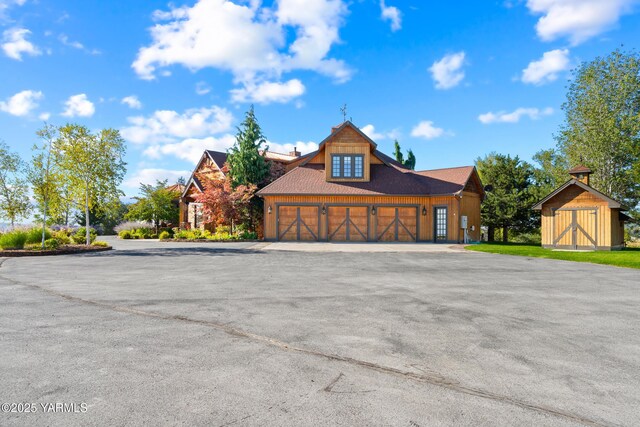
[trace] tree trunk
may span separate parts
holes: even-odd
[[[491,225],[489,225],[487,231],[487,241],[490,242],[494,242],[495,240],[495,227]]]
[[[45,232],[46,228],[47,212],[47,198],[45,195],[44,200],[43,220],[42,229],[42,237],[41,246],[44,251],[45,245]]]
[[[88,247],[91,243],[90,238],[90,233],[89,204],[89,193],[88,186],[87,186],[85,194],[85,216],[86,238],[86,244]]]
[[[502,227],[502,239],[503,243],[507,243],[508,241],[508,225],[507,227],[506,225]]]

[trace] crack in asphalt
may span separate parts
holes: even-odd
[[[407,371],[400,369],[346,356],[295,346],[277,339],[257,334],[222,323],[191,318],[181,315],[172,315],[136,309],[78,297],[67,294],[40,286],[20,282],[0,274],[0,277],[15,285],[37,290],[53,296],[62,298],[68,301],[108,309],[113,311],[156,319],[177,321],[209,327],[235,337],[243,338],[262,343],[290,352],[308,355],[372,370],[378,372],[440,387],[464,394],[515,406],[547,415],[559,417],[585,425],[603,427],[616,425],[597,421],[560,409],[528,402],[479,388],[463,385],[454,380],[437,375]],[[0,259],[0,269],[7,259]],[[339,375],[335,382],[340,379]]]

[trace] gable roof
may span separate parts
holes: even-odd
[[[383,164],[371,164],[370,169],[370,181],[338,182],[326,181],[325,165],[321,164],[308,164],[297,167],[256,193],[261,196],[268,195],[409,195],[452,195],[462,191],[474,170],[474,166],[418,172],[388,166]]]
[[[331,134],[324,139],[319,145],[318,151],[323,148],[326,143],[335,135],[347,127],[354,129],[358,133],[375,149],[378,145],[356,126],[352,122],[347,120],[337,127],[333,128]]]
[[[543,205],[548,201],[554,197],[559,194],[571,185],[575,185],[603,200],[607,201],[609,208],[617,208],[622,210],[626,210],[628,209],[619,202],[600,192],[596,190],[590,186],[585,184],[580,181],[573,179],[571,179],[559,187],[536,204],[531,208],[534,210],[541,210]]]

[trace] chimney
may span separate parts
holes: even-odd
[[[297,151],[297,147],[294,147],[294,150],[290,152],[289,153],[290,156],[299,157],[301,156],[301,152]]]
[[[573,168],[574,169],[569,170],[569,174],[570,174],[572,178],[585,184],[590,186],[589,177],[592,172],[592,170],[587,167],[583,165],[578,166]]]

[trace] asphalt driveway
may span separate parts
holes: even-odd
[[[322,252],[271,250],[254,243],[204,244],[146,242],[119,242],[117,251],[82,256],[40,257],[4,260],[0,268],[0,403],[85,403],[86,411],[51,413],[42,406],[34,413],[0,413],[0,425],[138,425],[142,424],[227,425],[622,425],[640,425],[640,274],[634,270],[595,265],[457,251],[403,252]]]

